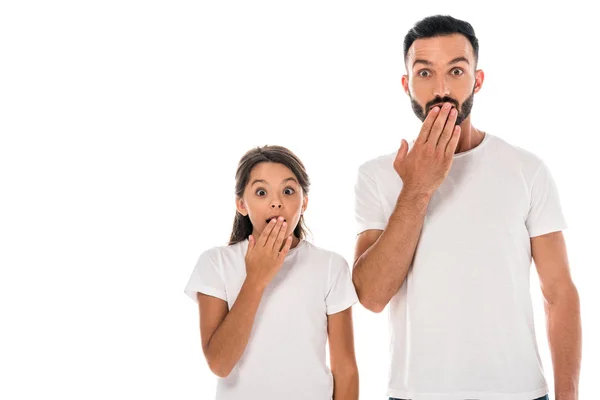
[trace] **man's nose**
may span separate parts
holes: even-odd
[[[451,96],[450,95],[450,91],[449,84],[448,86],[445,78],[439,78],[436,82],[436,84],[434,90],[434,96],[437,97],[442,98]]]

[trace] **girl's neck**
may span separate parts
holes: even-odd
[[[291,248],[293,248],[297,247],[300,242],[300,239],[294,235],[292,233],[292,241]]]

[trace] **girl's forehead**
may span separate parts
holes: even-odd
[[[253,167],[250,173],[250,184],[255,180],[260,180],[269,181],[280,182],[285,179],[289,178],[293,178],[297,180],[297,178],[293,172],[286,166],[282,164],[273,162],[261,162]]]

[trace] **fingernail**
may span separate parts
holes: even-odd
[[[278,219],[279,221],[283,221],[285,219],[281,216],[279,216]]]
[[[453,108],[450,112],[450,115],[454,116],[457,112],[456,109]]]
[[[439,106],[438,108],[437,106],[433,108],[432,111],[433,112],[438,112],[439,110]]]
[[[445,103],[444,106],[445,109],[451,108],[449,107],[451,106],[450,103]]]

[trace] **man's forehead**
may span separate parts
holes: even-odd
[[[423,60],[428,61],[434,64],[445,64],[462,56],[471,62],[470,63],[474,62],[474,57],[472,45],[466,37],[460,34],[453,34],[451,35],[438,36],[434,37],[418,39],[413,42],[407,53],[407,64],[411,69],[415,60]]]

